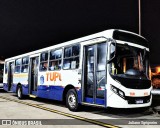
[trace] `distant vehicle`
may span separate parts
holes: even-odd
[[[153,73],[152,71],[152,79],[151,77],[153,89],[152,90],[152,94],[155,95],[160,95],[160,73],[159,72],[157,73]]]
[[[102,32],[91,35],[42,49],[21,55],[16,56],[5,60],[5,68],[3,81],[4,87],[3,85],[4,90],[17,93],[18,98],[21,99],[26,95],[33,97],[38,97],[56,100],[65,101],[68,108],[72,111],[76,111],[80,105],[89,105],[101,107],[128,108],[146,107],[151,105],[152,98],[151,91],[152,87],[149,75],[149,49],[147,40],[143,37],[131,32],[120,30],[107,30]]]
[[[4,65],[4,61],[0,60],[0,88],[3,88],[3,73]]]

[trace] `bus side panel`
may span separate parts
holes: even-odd
[[[64,88],[62,86],[58,86],[54,85],[55,86],[49,86],[49,88],[50,92],[48,97],[49,99],[53,99],[61,101],[63,100],[63,94]]]
[[[39,85],[37,88],[37,97],[45,98],[48,99],[48,95],[49,91],[46,90],[48,90],[48,86],[46,85]]]
[[[82,90],[80,88],[78,91],[77,89],[78,99],[78,103],[81,103],[82,101]]]
[[[28,84],[21,84],[22,86],[23,93],[24,95],[28,95],[28,91],[29,93],[28,88]],[[17,89],[17,82],[16,84],[12,84],[12,86],[11,91],[15,93],[16,93]]]
[[[29,85],[27,84],[22,84],[22,88],[23,92],[24,95],[28,95],[29,93]]]
[[[4,74],[6,73],[4,71],[3,80],[3,89],[6,91],[8,91],[8,85],[7,80],[8,74]]]
[[[13,76],[12,92],[15,92],[16,93],[18,83],[19,84],[22,86],[23,93],[24,95],[28,95],[28,73],[22,73],[16,74],[16,72]]]
[[[3,89],[6,91],[8,91],[8,84],[7,83],[3,83]]]
[[[47,86],[49,85],[39,85],[37,89],[37,97],[39,97],[49,99],[62,101],[63,99],[63,94],[64,88],[62,86],[52,85]]]
[[[12,86],[11,91],[16,93],[17,84],[12,84]]]
[[[64,88],[68,85],[72,85],[76,91],[77,93],[78,99],[78,103],[81,103],[81,81],[80,83],[81,79],[81,74],[78,74],[78,69],[71,69],[69,70],[62,70],[62,74],[61,75],[62,81]]]
[[[53,71],[43,72],[39,72],[38,77],[38,82],[37,97],[45,98],[49,99],[58,100],[62,101],[63,99],[63,92],[66,86],[69,85],[73,85],[76,90],[77,87],[81,87],[80,83],[78,81],[78,71],[77,69],[75,70],[67,70]],[[81,99],[80,93],[79,91],[78,94],[80,98],[78,99]]]
[[[64,88],[62,87],[61,74],[60,72],[62,71],[49,71],[47,72],[39,72],[38,75],[38,80],[37,93],[37,97],[45,98],[47,99],[58,100],[62,101],[63,93]]]
[[[38,88],[37,93],[37,97],[39,97],[49,99],[62,101],[63,99],[63,95],[64,87],[62,86],[53,85],[47,86],[48,85],[44,86],[46,85],[40,85]],[[78,98],[78,103],[81,103],[81,90],[77,90]]]

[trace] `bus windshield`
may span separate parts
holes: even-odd
[[[145,75],[146,77],[143,78],[147,78],[146,72],[146,65],[148,61],[148,53],[145,52],[144,49],[142,49],[130,46],[126,44],[122,45],[121,44],[117,44],[116,49],[116,55],[114,59],[110,65],[110,73],[113,75],[117,75],[122,74],[136,76]],[[112,52],[111,55],[109,56],[112,56]]]
[[[149,56],[148,52],[144,49],[134,47],[130,46],[127,44],[117,44],[116,49],[116,53],[115,57],[110,64],[110,66],[109,71],[112,77],[122,83],[125,84],[129,81],[135,80],[139,81],[139,79],[144,80],[149,80],[149,73],[148,68],[149,70],[149,65],[148,56]],[[110,57],[112,57],[115,49],[115,46],[111,46],[110,55]],[[149,87],[149,82],[148,85]]]

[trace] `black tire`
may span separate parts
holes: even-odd
[[[75,90],[76,89],[71,89],[67,92],[66,99],[66,105],[70,111],[74,111],[74,112],[79,110],[79,106],[80,107],[78,103],[78,99],[77,94]]]
[[[23,99],[24,97],[23,93],[22,92],[22,87],[20,85],[17,90],[17,95],[18,99]]]

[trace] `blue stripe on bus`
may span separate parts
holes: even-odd
[[[26,95],[28,95],[28,85],[22,85],[23,94]],[[17,84],[12,84],[11,91],[15,93],[16,93],[17,89]]]
[[[84,101],[88,103],[92,103],[93,105],[94,100],[93,102],[93,98],[85,97],[85,100]]]
[[[24,95],[28,95],[28,85],[22,85],[23,93]],[[10,91],[16,93],[17,85],[18,84],[12,84],[11,89]],[[7,83],[3,83],[3,89],[6,91],[8,91],[8,84]]]
[[[33,91],[31,92],[32,94],[37,96],[38,97],[49,99],[58,100],[62,101],[63,97],[62,95],[63,93],[64,88],[61,86],[57,86],[53,85],[55,86],[40,85],[38,86],[37,87],[37,91]],[[23,94],[26,95],[30,94],[28,93],[29,91],[28,85],[22,85]],[[17,86],[15,83],[12,87],[12,91],[15,92],[16,92],[16,88]]]
[[[37,91],[34,92],[33,90],[32,94],[37,96],[38,97],[49,99],[58,100],[62,101],[63,99],[63,95],[64,87],[60,86],[54,86],[56,85],[51,86],[45,85],[41,85],[37,86]],[[29,93],[28,94],[29,90],[28,85],[26,85],[22,84],[22,88],[23,92],[24,95],[28,95]],[[18,84],[12,84],[11,91],[15,93],[16,93],[17,85]],[[7,83],[3,83],[3,89],[7,91],[8,91],[8,85]]]
[[[6,91],[8,91],[8,84],[7,83],[3,83],[3,89]]]
[[[105,100],[100,98],[96,98],[96,104],[103,105],[105,105]],[[89,103],[94,104],[94,99],[93,98],[85,97],[85,102]]]
[[[96,98],[96,104],[103,105],[105,104],[105,100],[104,99]]]
[[[17,84],[12,84],[11,91],[16,93]]]
[[[81,95],[82,91],[80,88],[79,90],[77,90],[78,99],[78,103],[81,103],[82,99],[82,96],[81,98],[82,94]]]
[[[23,83],[22,87],[23,93],[24,95],[28,95],[29,93],[29,89],[28,84],[24,85]]]
[[[96,98],[96,104],[103,105],[105,104],[105,100],[104,99]],[[86,97],[85,100],[85,102],[89,103],[94,104],[94,99],[92,98]]]
[[[38,85],[37,92],[37,97],[45,98],[50,99],[62,101],[63,99],[63,94],[64,88],[61,86],[57,86],[53,85],[55,86],[50,86],[40,85],[39,87]]]
[[[50,86],[44,85],[40,85],[38,86],[37,87],[37,91],[32,91],[32,94],[37,96],[38,97],[49,99],[62,101],[63,99],[63,95],[64,87],[60,86],[54,86],[56,85]],[[105,100],[103,100],[106,98],[106,94],[104,99],[97,98],[96,99],[96,104],[105,105],[105,106],[107,105]],[[28,95],[29,90],[28,89],[28,85],[22,85],[23,93],[24,95]],[[81,89],[77,90],[78,99],[78,103],[81,103],[82,99],[81,98]],[[93,100],[93,98],[86,97],[85,100],[85,102],[91,103],[95,102]],[[17,84],[13,84],[11,90],[12,92],[16,92]],[[4,83],[3,84],[3,89],[7,91],[8,91],[8,84]]]
[[[57,86],[55,85],[51,86],[43,85],[39,85],[37,89],[37,97],[39,97],[49,99],[62,101],[63,99],[63,95],[64,87],[62,86]],[[78,103],[81,103],[81,99],[82,101],[81,96],[81,89],[79,90],[77,90],[78,99]]]

